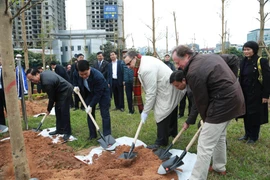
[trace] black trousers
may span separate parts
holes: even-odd
[[[244,116],[244,120],[245,136],[246,136],[252,140],[257,141],[259,137],[260,127],[260,113],[258,112],[259,113],[248,114]]]
[[[74,94],[74,108],[75,108],[79,109],[79,105],[80,99],[79,97],[76,93],[72,93]],[[83,104],[81,104],[81,109],[84,109]]]
[[[178,129],[177,120],[177,111],[178,107],[176,107],[166,118],[161,121],[162,122],[157,123],[157,138],[155,144],[163,146],[167,146],[168,144],[168,140],[169,136],[171,136],[175,137],[177,134]]]
[[[103,96],[100,100],[99,104],[101,117],[102,119],[102,123],[103,135],[106,136],[111,134],[111,122],[109,109],[110,107],[110,97],[108,93],[108,96]],[[93,122],[90,118],[88,114],[87,116],[87,119],[89,131],[89,137],[96,138],[97,136],[96,128]],[[92,107],[92,113],[91,113],[94,119],[96,120],[95,116],[95,112],[96,106]],[[86,100],[86,102],[90,102],[88,101]]]
[[[119,85],[117,79],[113,79],[112,82],[112,91],[114,99],[115,106],[117,109],[121,109],[122,107],[124,110],[124,94],[123,85]]]
[[[0,89],[0,124],[2,125],[6,125],[5,117],[4,113],[4,109],[6,109],[6,105],[5,101],[4,90],[2,89]]]
[[[71,95],[69,96],[67,96],[66,100],[64,102],[58,103],[56,101],[55,105],[56,123],[56,130],[62,132],[64,134],[71,134],[70,114],[70,103]]]
[[[134,113],[133,100],[132,94],[133,92],[133,83],[125,83],[125,89],[128,105],[129,113]]]
[[[191,100],[189,99],[187,95],[187,92],[182,99],[181,98],[179,109],[179,114],[180,116],[184,116],[185,109],[186,105],[186,98],[188,98],[188,103],[189,104],[188,107],[188,115],[190,113],[192,104]]]

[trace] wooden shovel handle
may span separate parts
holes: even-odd
[[[134,143],[135,145],[140,131],[143,123],[142,122],[141,120],[140,123],[137,129],[134,139]]]
[[[81,92],[76,92],[74,91],[79,97],[81,101],[81,102],[83,105],[86,110],[87,108],[87,106],[80,93]],[[95,120],[90,112],[88,114],[90,117],[97,130],[98,131],[99,131],[99,127]]]
[[[195,135],[194,135],[192,139],[189,143],[186,148],[186,152],[188,152],[190,148],[193,144],[199,135],[199,134],[201,131],[203,125],[203,121],[201,119],[200,123],[201,121],[201,126],[200,127],[197,131]]]
[[[47,116],[47,114],[46,112],[43,118],[42,118],[41,122],[42,124]]]
[[[172,144],[176,144],[175,143],[179,138],[181,135],[185,130],[183,127],[174,139],[173,138]]]

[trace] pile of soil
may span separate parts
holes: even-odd
[[[152,151],[141,146],[134,149],[134,152],[138,153],[137,157],[132,160],[117,159],[124,151],[128,152],[130,148],[129,146],[118,146],[115,153],[107,152],[109,151],[103,152],[101,156],[95,155],[93,158],[93,165],[88,165],[76,159],[74,150],[66,144],[53,144],[51,139],[40,136],[37,136],[37,133],[30,131],[25,131],[24,135],[28,161],[31,173],[31,177],[35,177],[41,180],[61,180],[59,179],[68,180],[107,180],[111,179],[126,180],[126,179],[147,180],[178,179],[175,171],[164,176],[157,174],[157,170],[162,162]],[[10,141],[6,140],[7,141],[0,141],[0,177],[6,180],[15,180],[12,159]]]
[[[27,116],[31,116],[41,113],[46,113],[47,111],[47,109],[48,99],[43,99],[41,100],[36,100],[30,101],[26,100],[25,102],[26,112]],[[21,105],[21,101],[19,99],[19,104],[21,115],[22,115]]]

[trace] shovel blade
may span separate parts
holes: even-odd
[[[0,125],[0,134],[3,133],[7,132],[8,131],[8,127],[4,125]]]
[[[184,164],[182,160],[180,160],[178,156],[175,156],[171,158],[161,164],[158,170],[158,174],[166,174],[174,170],[178,167]]]
[[[97,140],[101,146],[103,148],[107,150],[107,149],[111,149],[111,148],[116,142],[114,138],[110,135],[108,135],[104,137],[104,138],[105,139],[101,138]]]
[[[128,153],[130,152],[125,152],[118,157],[121,159],[132,159],[136,157],[137,155],[137,153],[136,152]]]
[[[169,151],[166,150],[168,149],[159,149],[155,151],[154,154],[156,154],[159,158],[160,159],[164,161],[165,160],[169,159],[172,155]]]

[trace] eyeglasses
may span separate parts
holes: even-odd
[[[131,63],[134,58],[132,58],[127,64],[126,62],[126,66],[130,66]]]

